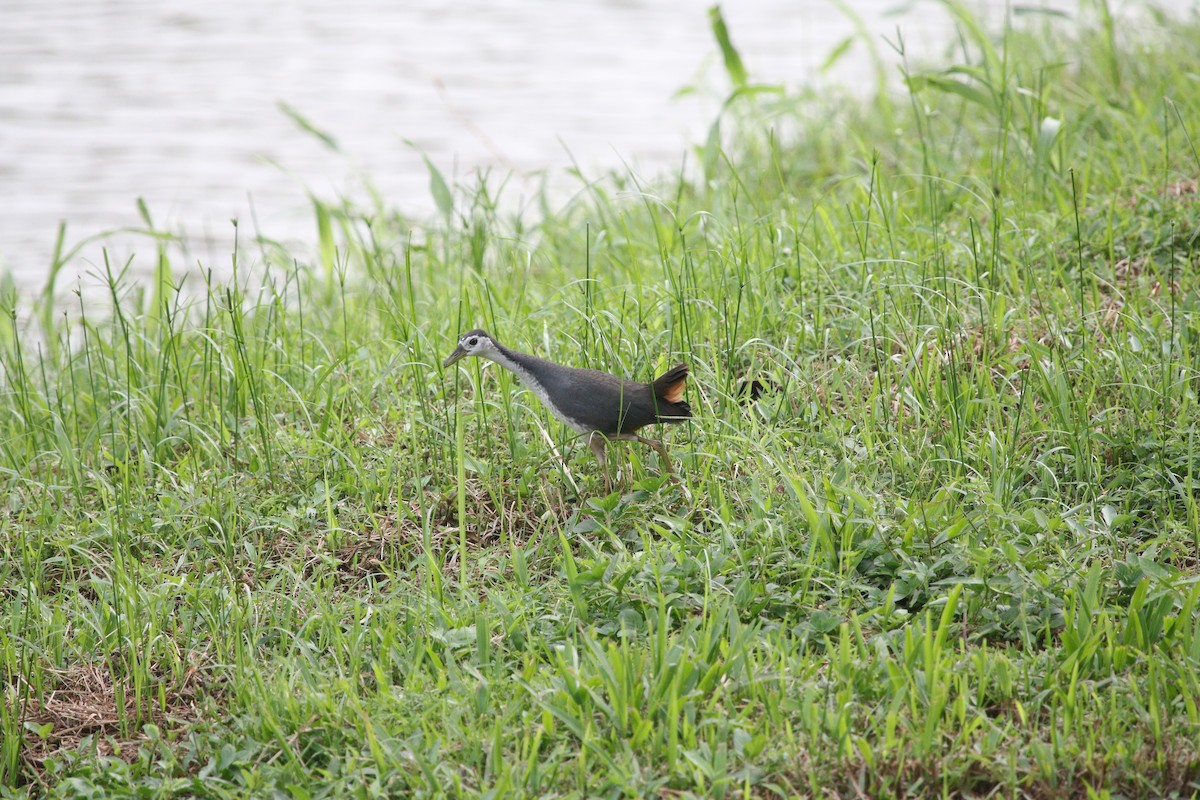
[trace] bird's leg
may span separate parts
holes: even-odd
[[[606,467],[606,446],[607,442],[606,437],[598,432],[592,432],[589,437],[589,447],[596,459],[604,476],[606,489],[609,494],[612,490],[612,485],[611,478]]]
[[[659,440],[655,440],[637,435],[636,440],[655,449],[661,457],[666,470],[669,473],[674,474],[675,471],[673,467],[667,450],[663,442]]]

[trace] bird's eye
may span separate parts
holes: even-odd
[[[475,347],[478,343],[478,338],[473,337],[466,342],[469,347]]]

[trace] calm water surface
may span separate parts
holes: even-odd
[[[596,171],[627,164],[647,175],[677,166],[688,142],[699,141],[716,108],[713,97],[673,97],[682,86],[698,83],[720,91],[726,84],[708,26],[706,3],[656,0],[402,0],[273,0],[185,3],[172,0],[0,0],[0,267],[30,291],[42,287],[59,220],[68,220],[70,242],[99,231],[140,225],[135,200],[144,198],[158,226],[188,236],[195,259],[218,270],[230,259],[233,217],[278,239],[311,240],[313,231],[304,188],[326,197],[363,194],[358,174],[366,174],[392,205],[414,214],[430,211],[427,174],[414,142],[450,177],[466,178],[481,168],[515,176],[511,190],[531,194],[539,172],[559,173],[574,160]],[[797,86],[827,80],[866,83],[865,51],[860,45],[827,77],[818,69],[837,42],[853,31],[850,21],[829,0],[740,0],[725,3],[724,15],[754,79]],[[848,0],[879,42],[901,29],[911,52],[933,58],[953,33],[944,14],[933,4],[888,17],[895,0]],[[336,139],[345,156],[332,153],[278,109],[283,101]],[[100,246],[88,246],[63,274],[61,287],[98,270]],[[116,258],[153,251],[144,240],[119,236],[111,242]],[[980,12],[997,21],[1004,5],[994,0]]]

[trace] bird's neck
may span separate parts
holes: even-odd
[[[538,369],[540,360],[522,353],[511,350],[497,343],[495,349],[488,357],[494,362],[513,373],[527,386],[531,388],[540,387],[541,382],[539,378],[540,369]]]

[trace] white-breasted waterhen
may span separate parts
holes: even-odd
[[[477,329],[464,333],[453,352],[442,364],[446,368],[468,355],[489,359],[515,374],[562,423],[582,434],[587,434],[589,446],[604,473],[606,486],[611,489],[611,482],[606,467],[606,441],[611,440],[637,441],[654,448],[661,455],[667,472],[674,472],[667,449],[662,441],[640,436],[636,431],[650,424],[682,422],[691,417],[691,407],[682,399],[689,367],[681,362],[650,383],[633,382],[599,370],[570,367],[506,348],[485,331]]]

